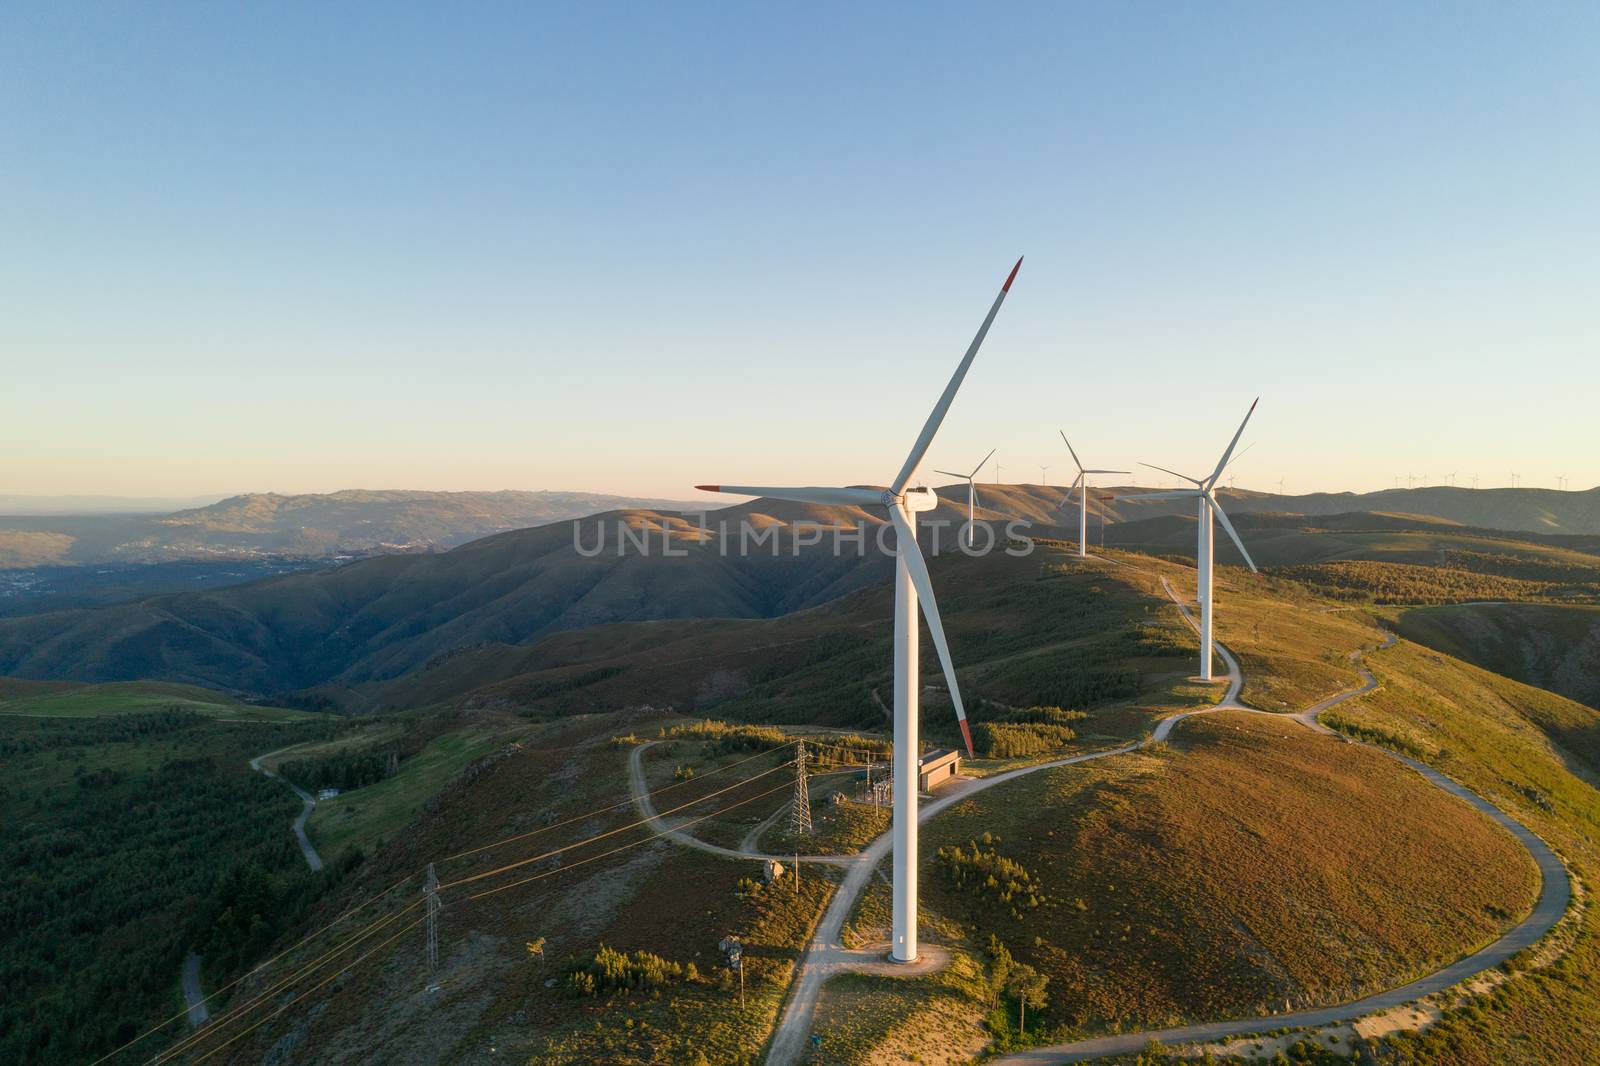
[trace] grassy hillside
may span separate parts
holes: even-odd
[[[462,652],[400,679],[359,688],[357,706],[380,708],[445,703],[570,713],[644,704],[754,721],[881,726],[890,694],[892,593],[885,582],[813,609],[773,619],[634,623],[559,634],[520,648],[492,646]],[[941,557],[931,563],[950,643],[974,721],[983,721],[986,703],[1002,708],[1042,705],[1095,710],[1080,731],[1086,736],[1126,737],[1146,726],[1151,699],[1170,705],[1173,684],[1191,671],[1194,638],[1153,579],[1113,562],[1080,561],[1059,543],[1041,542],[1031,556]],[[925,727],[932,739],[954,740],[953,721],[936,657],[922,659]],[[1178,701],[1192,703],[1205,695],[1193,689]]]
[[[1397,613],[1396,626],[1405,637],[1508,677],[1558,693],[1593,707],[1600,708],[1600,607],[1568,606],[1515,603],[1490,603],[1405,610]]]
[[[1479,792],[1535,830],[1561,854],[1581,881],[1591,887],[1600,873],[1600,789],[1600,714],[1566,698],[1507,679],[1403,640],[1393,648],[1369,655],[1369,663],[1382,687],[1358,703],[1340,708],[1340,715],[1374,734],[1416,739],[1437,768]],[[1533,968],[1527,959],[1486,1002],[1447,1013],[1442,1022],[1423,1036],[1395,1039],[1385,1062],[1475,1064],[1534,1061],[1577,1065],[1600,1060],[1600,1029],[1574,1021],[1600,1016],[1600,922],[1591,905],[1582,910],[1574,945],[1546,968]]]
[[[1263,1012],[1284,1005],[1338,1002],[1402,982],[1490,940],[1529,909],[1538,889],[1533,862],[1509,834],[1383,755],[1296,726],[1234,712],[1184,722],[1169,744],[1134,757],[1042,772],[959,804],[924,830],[924,882],[929,907],[962,924],[967,950],[981,956],[989,932],[997,933],[1014,956],[1050,976],[1050,1007],[1038,1015],[1041,1030],[1085,1034]],[[980,879],[956,882],[959,867],[987,862],[986,855],[1016,862],[1029,888],[1008,902]]]
[[[54,718],[94,718],[145,711],[179,710],[222,721],[250,721],[283,722],[316,720],[320,716],[303,711],[244,703],[203,687],[159,682],[131,682],[95,684],[68,682],[36,682],[13,678],[0,678],[0,715]]]
[[[570,718],[546,726],[519,751],[482,759],[426,806],[417,821],[354,875],[349,895],[328,901],[314,923],[433,862],[446,886],[440,922],[440,969],[431,975],[423,963],[417,929],[382,952],[383,965],[356,967],[322,1009],[292,1012],[267,1024],[227,1052],[239,1061],[255,1061],[281,1041],[317,1049],[318,1061],[360,1060],[378,1042],[393,1063],[451,1062],[493,1054],[547,1063],[642,1062],[745,1061],[757,1051],[775,1016],[794,961],[831,887],[821,874],[808,871],[797,892],[790,882],[755,891],[747,882],[760,867],[650,841],[649,833],[627,827],[634,817],[625,803],[627,746],[612,744],[611,737],[631,731],[651,735],[666,719],[627,714]],[[603,981],[589,993],[575,990],[575,973],[596,971],[604,949],[648,953],[677,970],[657,987],[612,988]],[[738,985],[722,960],[717,941],[732,934],[745,942],[746,1006],[738,1008]],[[564,855],[494,874],[490,871],[615,828],[624,831]],[[481,846],[520,834],[522,838],[483,852]],[[543,955],[529,955],[526,944],[542,938]]]

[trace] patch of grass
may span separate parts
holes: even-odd
[[[33,682],[6,679],[0,689],[0,714],[53,718],[89,718],[170,709],[186,710],[222,721],[285,722],[320,720],[326,717],[309,712],[243,703],[211,690],[195,686],[161,682],[120,682],[100,684]]]
[[[392,838],[410,822],[430,798],[472,762],[529,734],[528,726],[507,727],[498,725],[483,730],[469,729],[444,734],[430,741],[418,754],[401,762],[398,775],[318,803],[308,822],[308,833],[324,858],[335,858],[357,850],[370,853],[382,840]],[[298,757],[298,752],[290,752],[285,757]]]

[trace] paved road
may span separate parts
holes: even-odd
[[[998,1057],[988,1062],[1005,1066],[1034,1066],[1079,1062],[1142,1050],[1152,1039],[1166,1045],[1200,1041],[1211,1042],[1279,1028],[1319,1027],[1351,1021],[1440,992],[1494,967],[1543,938],[1563,916],[1570,902],[1570,885],[1565,867],[1544,841],[1519,822],[1473,792],[1422,763],[1375,745],[1373,749],[1414,769],[1434,785],[1468,803],[1510,831],[1535,859],[1541,878],[1540,896],[1529,916],[1503,936],[1477,952],[1406,985],[1345,1004],[1267,1016],[1116,1035],[1042,1047]],[[1378,685],[1370,671],[1359,665],[1360,651],[1350,657],[1357,662],[1362,684],[1290,717],[1319,732],[1334,732],[1316,720],[1318,715],[1333,706],[1371,691]],[[1231,656],[1224,651],[1232,675],[1238,671]],[[1390,647],[1396,640],[1391,632],[1381,647]],[[1186,617],[1193,624],[1187,608],[1180,604]]]
[[[187,1010],[187,1019],[192,1028],[198,1028],[209,1020],[209,1009],[205,1003],[200,981],[202,955],[191,951],[185,959],[182,974],[182,984]]]
[[[308,837],[305,830],[306,823],[315,806],[316,801],[310,794],[293,783],[262,766],[262,760],[288,750],[299,745],[291,745],[257,756],[250,760],[250,767],[268,777],[279,780],[292,790],[302,800],[303,806],[302,811],[292,823],[292,829],[308,864],[313,871],[320,871],[324,864]]]

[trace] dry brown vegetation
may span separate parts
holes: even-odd
[[[1036,774],[956,807],[924,831],[928,847],[960,843],[989,830],[1001,837],[996,850],[1026,868],[1045,893],[1046,903],[1022,915],[928,873],[923,880],[929,905],[983,930],[996,930],[1015,954],[1051,976],[1052,1020],[1077,1032],[1251,1013],[1290,1003],[1339,1001],[1400,982],[1491,939],[1530,906],[1537,887],[1533,864],[1510,835],[1382,754],[1305,731],[1299,724],[1223,712],[1184,723],[1167,750]]]

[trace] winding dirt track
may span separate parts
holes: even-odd
[[[1374,749],[1415,769],[1436,786],[1469,803],[1510,831],[1533,856],[1541,876],[1541,894],[1529,917],[1482,950],[1406,985],[1339,1006],[1123,1034],[1032,1049],[987,1060],[992,1063],[1019,1066],[1079,1062],[1110,1055],[1141,1051],[1152,1039],[1165,1043],[1219,1040],[1270,1029],[1321,1026],[1350,1021],[1448,988],[1476,974],[1492,968],[1541,939],[1562,918],[1571,897],[1566,868],[1538,836],[1486,800],[1421,763],[1381,748]],[[843,866],[846,873],[798,964],[798,973],[768,1053],[767,1066],[791,1066],[803,1057],[822,987],[830,976],[851,969],[856,956],[841,945],[843,925],[874,872],[892,848],[891,835],[886,832],[855,856],[811,856],[805,860]],[[1216,705],[1163,718],[1148,737],[1123,746],[1024,767],[980,779],[958,779],[942,791],[939,798],[920,806],[919,824],[976,793],[1038,771],[1125,754],[1166,739],[1182,720],[1222,709],[1289,717],[1316,731],[1332,734],[1316,717],[1329,708],[1373,690],[1378,683],[1360,663],[1361,652],[1353,653],[1363,683],[1293,716],[1266,712],[1238,703],[1243,677],[1234,655],[1219,642],[1214,646],[1228,668],[1227,688]],[[754,859],[785,858],[755,851],[748,836],[742,850],[713,845],[670,827],[658,817],[649,798],[641,761],[646,744],[635,748],[630,757],[630,780],[635,804],[654,829],[682,844],[725,857]],[[1191,627],[1198,628],[1190,610],[1163,577],[1161,584]]]

